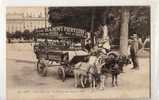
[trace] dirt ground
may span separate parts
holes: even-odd
[[[107,78],[105,84],[105,89],[101,91],[98,87],[94,89],[88,88],[75,88],[74,85],[74,80],[72,76],[72,78],[68,78],[65,82],[62,82],[58,77],[57,72],[57,68],[56,66],[52,67],[49,68],[48,76],[47,77],[43,77],[38,74],[36,68],[36,60],[35,56],[33,52],[33,48],[31,44],[24,43],[19,44],[14,43],[16,44],[7,44],[6,64],[7,70],[7,96],[8,100],[42,100],[65,99],[63,100],[70,99],[79,99],[88,98],[86,99],[104,98],[109,100],[111,99],[118,98],[118,100],[127,100],[128,98],[142,100],[148,99],[150,94],[150,84],[149,80],[150,74],[149,76],[150,63],[149,58],[139,58],[140,69],[138,70],[131,70],[132,65],[130,65],[126,67],[124,67],[124,73],[120,74],[119,77],[119,86],[117,87],[112,87],[111,82],[111,77]]]

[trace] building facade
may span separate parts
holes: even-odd
[[[34,29],[47,27],[49,26],[48,19],[48,8],[44,7],[8,7],[6,10],[6,32],[14,33],[14,32],[18,31],[23,32],[25,30],[29,30],[30,32],[34,30]]]

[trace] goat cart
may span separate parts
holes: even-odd
[[[86,61],[86,60],[88,57],[88,53],[83,50],[85,49],[83,49],[85,45],[86,33],[84,30],[75,28],[60,26],[58,27],[51,27],[43,29],[38,29],[34,30],[34,38],[35,42],[34,47],[34,52],[36,56],[37,60],[37,70],[39,74],[43,76],[47,76],[48,68],[49,67],[56,66],[58,67],[58,71],[57,72],[60,79],[65,80],[67,75],[72,75],[73,70],[73,66],[80,61]]]

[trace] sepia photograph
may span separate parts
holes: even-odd
[[[149,100],[151,97],[151,19],[150,6],[76,6],[72,7],[68,6],[64,7],[29,6],[25,7],[6,7],[6,90],[7,100],[56,100],[60,99],[64,100],[77,99],[79,100],[86,99],[122,100]]]

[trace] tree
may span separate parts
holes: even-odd
[[[95,32],[97,31],[100,24],[107,24],[108,28],[108,33],[110,38],[112,42],[110,43],[114,43],[118,44],[121,43],[120,49],[122,49],[119,51],[126,52],[127,44],[126,42],[128,38],[129,37],[133,34],[135,33],[139,35],[138,36],[142,38],[142,42],[144,39],[144,38],[150,35],[150,7],[144,6],[131,6],[127,7],[118,6],[114,7],[50,7],[49,10],[49,21],[52,25],[53,26],[64,25],[73,27],[77,28],[81,28],[86,30],[94,34],[94,32],[101,34],[99,32]],[[124,38],[124,40],[120,39],[123,38]],[[124,44],[125,42],[125,47],[124,48]]]
[[[121,54],[125,55],[129,55],[127,54],[128,52],[127,53],[128,46],[128,35],[129,29],[128,31],[129,27],[128,29],[129,19],[129,13],[128,9],[124,8],[122,8],[121,21],[121,26],[120,41],[120,50]]]
[[[91,31],[91,28],[92,16],[95,18],[93,18],[94,20],[94,30],[92,31],[97,31],[95,30],[99,28],[95,27],[100,25],[99,24],[103,21],[101,21],[101,16],[103,12],[105,9],[105,7],[50,7],[49,10],[48,15],[49,13],[49,21],[52,25],[53,26],[64,25],[73,27],[77,28],[81,28],[87,30],[87,31]]]
[[[141,7],[143,6],[135,8],[134,7],[130,9],[130,19],[129,28],[129,32],[131,35],[135,33],[135,34],[139,34],[138,35],[142,40],[143,42],[146,38],[146,37],[150,36],[150,7],[145,6]]]

